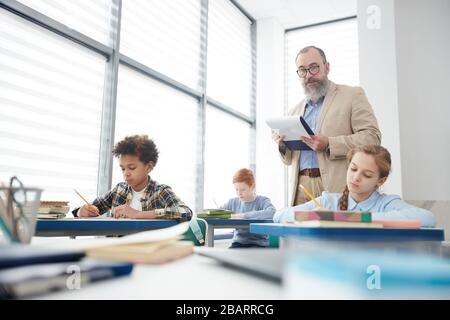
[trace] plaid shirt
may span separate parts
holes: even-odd
[[[149,181],[142,195],[141,200],[142,211],[152,211],[156,209],[168,209],[168,211],[176,211],[181,214],[181,220],[184,221],[190,220],[192,216],[192,210],[179,199],[168,185],[160,184],[153,180],[149,177],[148,181]],[[132,190],[130,186],[124,182],[117,184],[117,185],[103,197],[99,197],[94,200],[92,204],[96,206],[102,214],[115,207],[130,203],[132,199]],[[73,211],[73,215],[77,216],[79,207]]]

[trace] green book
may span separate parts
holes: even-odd
[[[200,218],[206,218],[225,219],[230,219],[232,213],[234,213],[233,211],[222,209],[206,209],[201,212],[197,213],[197,217]]]

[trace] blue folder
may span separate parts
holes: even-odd
[[[284,142],[287,148],[289,148],[291,150],[312,150],[310,147],[300,140],[295,140],[293,141],[286,141]],[[300,116],[300,121],[303,127],[304,127],[308,134],[313,135],[314,135],[314,133],[312,129],[309,126],[303,116]]]

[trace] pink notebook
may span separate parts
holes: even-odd
[[[384,228],[398,228],[415,229],[419,229],[421,228],[421,224],[420,220],[379,220],[382,224]]]

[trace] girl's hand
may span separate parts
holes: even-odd
[[[243,219],[245,218],[245,214],[243,213],[234,213],[233,215],[232,213],[230,217],[233,219]]]

